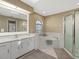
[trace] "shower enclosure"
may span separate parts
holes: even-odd
[[[64,40],[65,45],[64,43],[66,49],[71,53],[73,54],[71,55],[75,55],[74,56],[79,58],[79,10],[76,10],[72,12],[73,13],[64,17],[64,32],[65,36],[64,34],[65,42]]]

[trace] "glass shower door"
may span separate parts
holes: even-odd
[[[75,14],[75,46],[74,50],[75,48],[75,53],[74,53],[76,57],[79,57],[79,11],[76,11]]]
[[[73,16],[71,15],[67,16],[65,18],[65,29],[64,27],[65,31],[65,47],[68,51],[72,53],[73,51],[73,28],[74,30],[73,26],[74,22],[73,24],[74,20],[73,22]]]

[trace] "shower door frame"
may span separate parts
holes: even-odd
[[[76,42],[76,24],[75,26],[76,22],[76,13],[77,11],[78,13],[79,9],[78,7],[75,11],[74,9],[74,49],[73,53],[74,51],[73,55],[78,58],[79,58],[79,56],[76,56],[75,54]]]
[[[72,52],[71,52],[67,49],[73,56],[74,52],[75,42],[75,11],[72,11],[72,13],[65,16],[64,17],[64,49],[65,47],[65,42],[66,38],[65,40],[66,27],[66,17],[72,15],[72,20],[73,22],[72,27],[73,27],[72,31],[73,35],[73,40],[72,38],[73,42]]]
[[[75,53],[76,43],[75,45],[76,41],[76,24],[75,26],[76,22],[76,18],[75,17],[77,11],[78,13],[79,9],[78,7],[77,9],[73,10],[71,14],[64,16],[64,47],[65,49],[65,39],[66,41],[65,37],[66,29],[65,31],[66,26],[65,28],[66,24],[66,23],[65,19],[66,21],[65,17],[70,16],[68,15],[72,15],[72,16],[73,22],[74,20],[72,27],[73,25],[73,43],[72,52],[71,52],[68,50],[72,55],[73,56],[79,58],[79,56],[76,56]]]

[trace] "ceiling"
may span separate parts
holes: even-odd
[[[41,15],[46,16],[59,13],[63,12],[74,9],[74,8],[78,8],[79,6],[79,0],[35,0],[34,1],[38,1],[36,3],[34,2],[32,1],[34,0],[21,0],[23,2],[33,7],[35,12],[39,13]]]

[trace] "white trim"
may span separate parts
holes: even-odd
[[[64,23],[65,15],[63,18],[63,35],[64,33],[64,27],[65,21]]]
[[[63,35],[64,45],[63,45],[65,48],[65,37],[64,39],[65,35],[64,37],[65,32],[64,34],[65,30],[65,27],[64,29],[65,23],[64,19],[65,21],[65,15],[63,18]]]
[[[29,33],[29,13],[27,16],[27,33]]]

